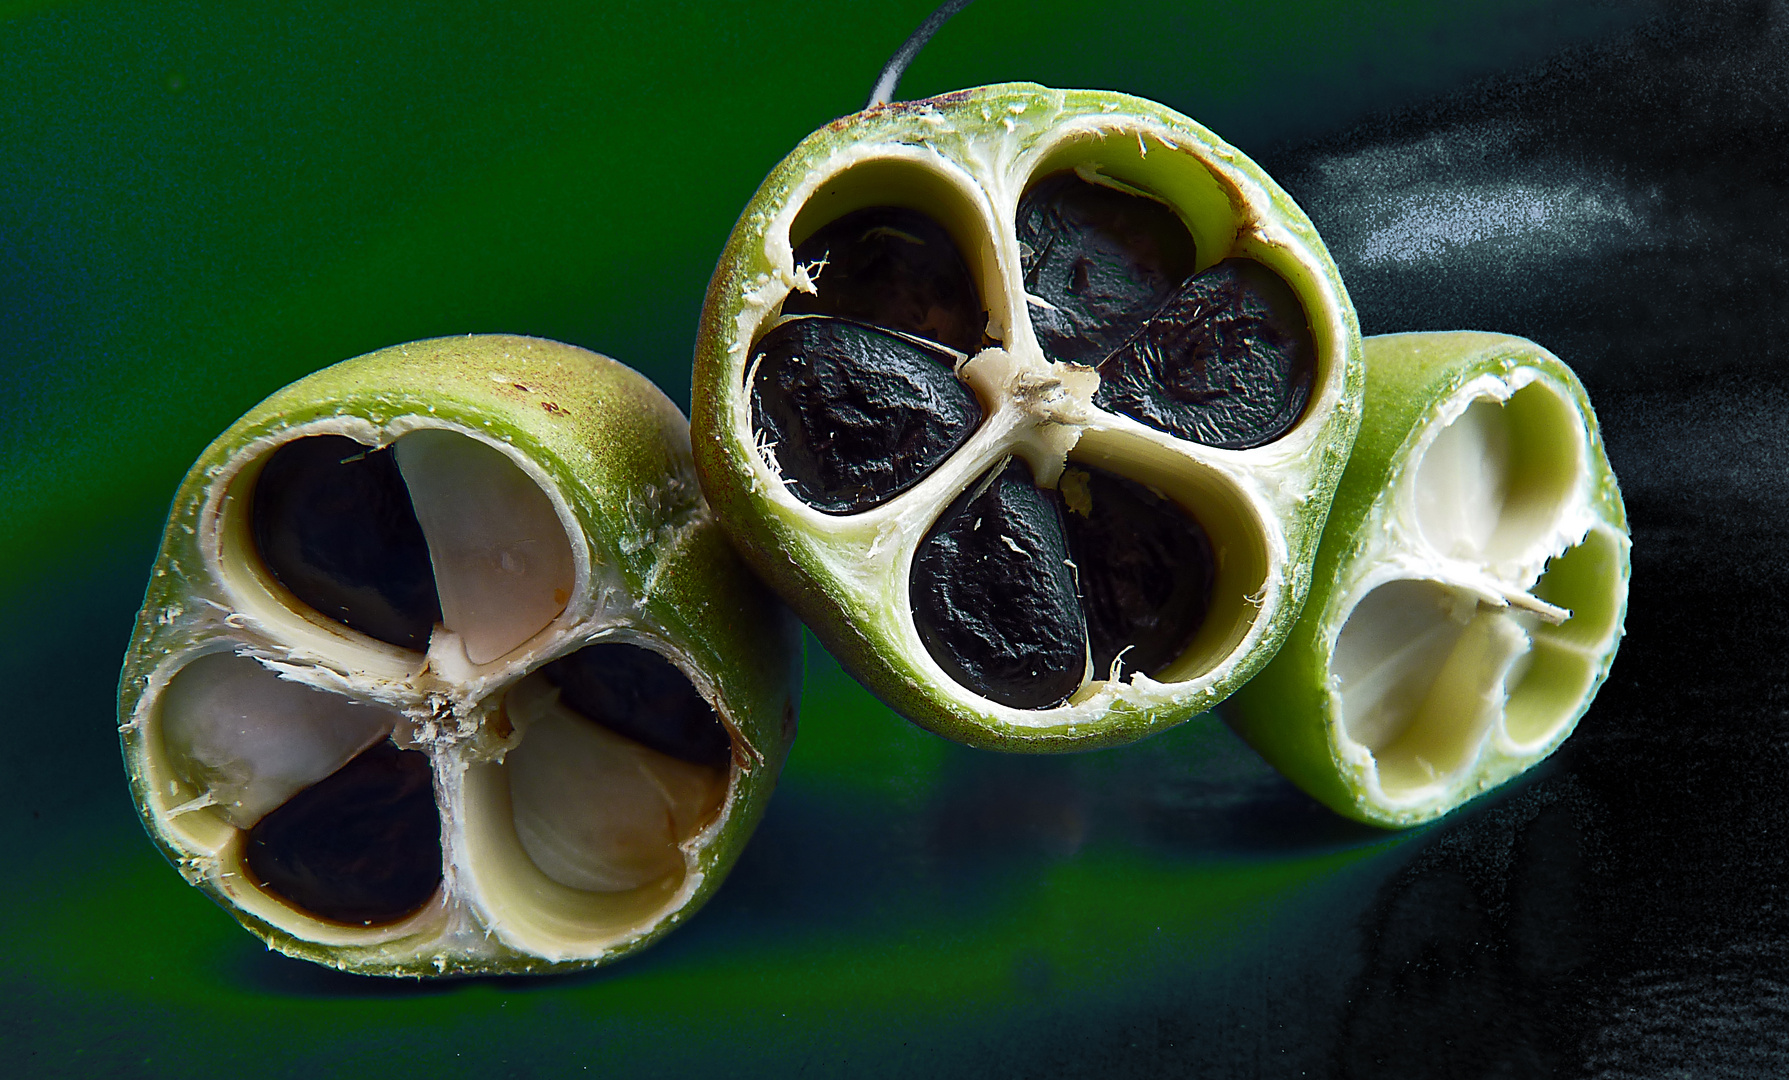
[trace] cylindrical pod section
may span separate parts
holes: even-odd
[[[692,420],[697,466],[707,495],[746,556],[865,685],[913,720],[964,743],[1021,751],[1077,750],[1129,741],[1179,722],[1221,700],[1270,657],[1301,607],[1323,518],[1355,433],[1361,389],[1358,328],[1340,278],[1307,218],[1255,164],[1192,121],[1157,104],[1125,95],[1008,84],[874,108],[816,131],[768,176],[737,224],[711,282],[697,348]]]
[[[692,913],[718,886],[761,814],[796,728],[799,640],[793,617],[743,566],[709,512],[694,478],[686,424],[674,405],[636,371],[578,348],[522,337],[469,337],[415,342],[333,366],[273,394],[212,443],[180,486],[121,677],[119,716],[130,789],[149,832],[182,873],[277,950],[352,971],[411,975],[534,971],[592,966],[642,948]]]
[[[1367,397],[1360,433],[1325,530],[1306,611],[1273,661],[1221,709],[1226,720],[1269,761],[1310,794],[1344,815],[1390,828],[1434,819],[1534,766],[1567,738],[1609,671],[1622,631],[1628,591],[1630,542],[1622,499],[1583,386],[1563,363],[1533,342],[1502,335],[1463,332],[1391,335],[1366,339]]]

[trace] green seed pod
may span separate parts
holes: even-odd
[[[1340,278],[1306,217],[1255,164],[1195,123],[1155,103],[1119,94],[1006,84],[867,109],[812,134],[767,177],[736,226],[710,284],[696,354],[691,431],[703,489],[744,553],[859,679],[900,712],[953,740],[1014,751],[1077,750],[1129,741],[1179,722],[1221,700],[1272,655],[1301,607],[1324,516],[1356,430],[1361,386],[1358,327]]]
[[[1622,499],[1584,389],[1565,364],[1529,340],[1499,335],[1466,332],[1393,335],[1366,339],[1367,394],[1360,434],[1326,527],[1305,612],[1275,660],[1223,707],[1224,718],[1269,761],[1310,794],[1342,814],[1380,826],[1406,826],[1433,819],[1537,764],[1565,740],[1606,676],[1622,633],[1628,590],[1630,542]]]
[[[795,730],[799,639],[788,611],[745,570],[710,515],[695,481],[684,418],[648,380],[614,361],[570,346],[517,336],[424,340],[326,368],[270,396],[211,444],[180,486],[121,677],[119,716],[130,789],[149,832],[183,874],[279,951],[356,972],[411,975],[536,971],[593,966],[642,948],[692,913],[717,887],[761,815]]]

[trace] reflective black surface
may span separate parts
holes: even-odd
[[[1789,833],[1789,681],[1785,680],[1789,567],[1779,540],[1788,524],[1789,389],[1789,27],[1782,4],[1682,4],[1640,28],[1426,107],[1385,117],[1318,143],[1261,156],[1315,220],[1342,269],[1367,332],[1461,328],[1520,333],[1555,351],[1578,371],[1596,407],[1633,526],[1633,577],[1626,636],[1608,682],[1554,765],[1513,793],[1425,833],[1417,859],[1380,888],[1358,927],[1359,966],[1339,1012],[1309,1033],[1332,1049],[1321,1059],[1329,1076],[1770,1077],[1789,1069],[1789,1000],[1780,981],[1789,952],[1789,865],[1781,839]]]

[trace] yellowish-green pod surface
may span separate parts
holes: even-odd
[[[545,340],[490,336],[430,340],[384,350],[320,371],[268,397],[208,446],[179,488],[121,677],[119,716],[129,786],[147,829],[181,873],[276,950],[351,971],[409,975],[535,971],[593,966],[640,949],[680,923],[714,892],[760,817],[796,728],[799,640],[793,617],[739,562],[697,488],[684,418],[645,377],[603,356]]]
[[[1120,94],[1010,83],[871,108],[815,131],[769,174],[739,219],[710,283],[696,352],[691,426],[705,494],[745,555],[862,682],[906,717],[962,743],[1015,751],[1069,751],[1127,742],[1180,722],[1228,696],[1276,650],[1302,605],[1325,513],[1355,434],[1362,383],[1357,322],[1338,273],[1305,214],[1256,165],[1195,122],[1156,103]]]
[[[1407,826],[1433,819],[1524,772],[1553,752],[1571,732],[1609,672],[1622,632],[1628,592],[1630,539],[1623,504],[1585,390],[1563,362],[1530,341],[1509,336],[1460,332],[1391,335],[1366,339],[1367,396],[1359,438],[1330,513],[1304,614],[1276,658],[1222,708],[1225,719],[1269,761],[1307,792],[1342,814],[1383,827]]]

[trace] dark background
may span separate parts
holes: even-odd
[[[267,392],[319,366],[401,340],[479,330],[566,339],[634,363],[684,404],[699,297],[728,229],[761,177],[807,130],[860,106],[880,65],[930,3],[872,4],[0,3],[0,674],[10,694],[0,766],[0,839],[8,910],[0,927],[0,1068],[29,1075],[629,1075],[854,1076],[1771,1077],[1789,1074],[1789,737],[1783,668],[1789,320],[1789,13],[1781,3],[1460,2],[1056,3],[980,0],[941,33],[903,83],[903,97],[1016,78],[1142,93],[1198,118],[1260,162],[1308,209],[1340,265],[1367,333],[1464,327],[1532,336],[1576,368],[1597,406],[1634,529],[1629,629],[1608,683],[1564,750],[1525,780],[1426,829],[1390,835],[1343,823],[1295,792],[1209,717],[1128,749],[1050,760],[990,756],[943,743],[893,717],[811,646],[802,733],[764,825],[716,900],[689,926],[643,956],[586,976],[419,984],[348,977],[269,953],[169,869],[141,833],[125,791],[112,717],[116,672],[172,488],[206,441]]]

